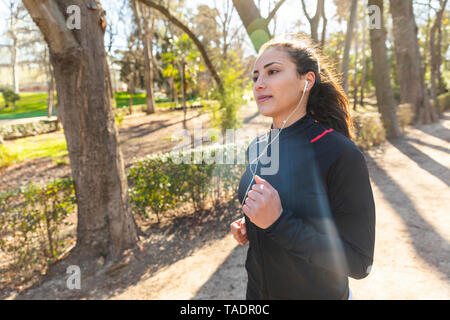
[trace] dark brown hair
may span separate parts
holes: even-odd
[[[308,36],[302,33],[297,34],[292,34],[281,37],[274,38],[265,43],[259,50],[259,55],[271,48],[278,48],[283,50],[288,53],[297,67],[297,71],[299,75],[303,75],[311,71],[315,73],[315,82],[309,94],[306,111],[319,123],[323,124],[339,132],[352,140],[353,123],[349,111],[349,101],[339,81],[334,67],[326,59],[318,45]]]

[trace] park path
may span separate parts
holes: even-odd
[[[373,268],[369,276],[361,280],[350,279],[350,286],[355,299],[450,299],[450,168],[450,112],[446,112],[438,123],[407,128],[405,136],[392,142],[387,142],[365,153],[376,205],[376,242]],[[244,299],[247,278],[244,267],[245,258],[248,246],[238,246],[230,234],[202,247],[183,259],[162,269],[118,294],[109,297],[113,299]],[[251,120],[255,122],[261,121],[260,115]]]

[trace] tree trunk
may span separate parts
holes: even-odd
[[[357,17],[357,0],[352,0],[351,4],[351,8],[350,17],[348,21],[345,42],[343,57],[341,67],[342,78],[343,88],[346,94],[348,93],[348,78],[349,60],[349,56],[353,35],[353,31],[354,27]]]
[[[106,79],[108,87],[108,91],[110,96],[112,109],[114,110],[117,107],[115,97],[114,89],[112,83],[112,78],[111,73],[108,62],[107,61],[106,75]]]
[[[143,45],[144,52],[145,78],[144,82],[145,82],[146,95],[147,113],[150,114],[155,112],[155,104],[153,90],[153,59],[152,52],[153,32],[153,28],[154,20],[150,16],[150,8],[144,5],[140,2],[136,4],[136,0],[132,0],[133,7],[136,17],[137,24],[139,32],[140,39]],[[149,30],[148,23],[150,19],[152,20],[152,25]]]
[[[54,73],[50,65],[48,66],[49,72],[48,91],[48,96],[47,111],[47,115],[49,118],[51,117],[53,113],[54,103],[55,81],[54,77]]]
[[[183,106],[184,116],[184,123],[186,120],[186,115],[187,111],[186,102],[186,89],[185,70],[185,62],[184,58],[182,58],[181,65],[181,75],[182,93]]]
[[[103,31],[101,24],[104,14],[99,1],[83,0],[72,0],[71,4],[77,5],[81,10],[82,29],[72,31],[67,28],[65,22],[66,9],[64,1],[46,0],[23,0],[26,7],[35,22],[41,30],[50,49],[50,58],[54,69],[59,103],[59,111],[67,143],[78,208],[77,243],[70,255],[77,260],[92,259],[99,256],[104,256],[109,260],[116,260],[126,248],[136,248],[137,234],[129,203],[124,165],[119,145],[117,130],[106,79],[107,65]]]
[[[268,28],[268,21],[262,17],[259,10],[256,6],[253,0],[233,0],[233,4],[236,9],[245,28],[249,36],[254,47],[256,52],[258,52],[261,46],[271,38],[270,32]]]
[[[430,104],[429,99],[424,80],[424,72],[421,60],[417,36],[417,28],[414,17],[412,1],[398,0],[390,0],[390,11],[393,18],[393,29],[396,57],[397,77],[400,87],[400,103],[412,103],[415,107],[415,117],[414,122],[425,123],[433,122],[437,120],[437,116]]]
[[[367,5],[371,6],[376,5],[380,10],[381,28],[370,28],[370,39],[374,73],[373,71],[376,93],[378,110],[379,110],[384,127],[386,131],[386,137],[391,138],[399,137],[401,133],[396,114],[396,106],[390,82],[390,72],[389,63],[387,55],[386,42],[386,32],[384,27],[383,8],[383,0],[369,0]]]
[[[177,107],[179,102],[178,99],[178,90],[177,92],[174,76],[171,77],[171,82],[173,93],[174,98],[175,108]]]
[[[321,46],[323,48],[325,47],[326,35],[327,20],[325,12],[325,9],[323,5],[322,10],[322,22],[323,24],[322,29]]]
[[[442,75],[440,68],[442,61],[441,47],[442,43],[442,16],[441,18],[440,25],[438,29],[438,40],[437,44],[438,60],[438,64],[439,66],[437,70],[438,76],[439,90],[439,94],[443,94],[443,93],[447,92],[446,87],[445,87]],[[442,6],[445,10],[447,2],[446,0],[444,4],[445,5]]]
[[[438,101],[439,88],[439,84],[442,80],[441,79],[440,67],[441,63],[441,48],[440,44],[441,40],[439,37],[439,32],[441,28],[441,23],[447,0],[443,0],[445,1],[441,1],[440,8],[437,14],[434,22],[430,32],[430,55],[431,59],[430,64],[430,82],[431,98],[433,99],[436,113],[440,114],[439,102]],[[436,34],[438,36],[438,40],[436,43]]]
[[[353,91],[354,97],[354,106],[353,108],[356,112],[358,97],[358,65],[359,43],[358,34],[356,34],[356,37],[354,42],[355,48],[354,46],[355,54],[355,61],[354,70],[353,87],[354,93]]]
[[[367,35],[366,28],[366,21],[364,18],[362,21],[362,33],[363,31],[362,43],[363,47],[362,48],[362,56],[361,61],[362,67],[360,83],[360,105],[364,107],[364,90],[366,74],[367,65],[366,58],[366,33]]]
[[[131,77],[128,83],[129,102],[129,114],[130,116],[133,112],[133,96],[135,92],[135,78],[134,71],[131,75]]]

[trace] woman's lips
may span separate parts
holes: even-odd
[[[272,96],[264,96],[260,97],[257,99],[258,103],[261,103],[266,101],[270,99]]]

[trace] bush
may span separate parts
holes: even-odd
[[[439,109],[441,113],[446,111],[446,110],[450,109],[450,92],[448,92],[438,96],[438,99]]]
[[[16,105],[16,101],[20,99],[20,96],[14,92],[14,90],[7,88],[2,88],[0,91],[2,92],[5,103],[5,108],[9,107],[10,104],[15,107]]]
[[[197,213],[202,212],[204,208],[204,203],[207,198],[211,198],[217,203],[222,195],[227,195],[236,191],[236,186],[246,164],[221,164],[210,161],[205,157],[198,157],[207,152],[212,159],[216,158],[216,153],[220,153],[226,159],[228,152],[244,152],[233,144],[223,145],[214,145],[207,147],[182,151],[175,151],[163,154],[152,155],[137,161],[129,171],[128,178],[131,186],[129,191],[131,204],[134,212],[144,218],[149,218],[147,207],[157,216],[158,222],[163,213],[170,209],[176,208],[179,204],[190,201]]]
[[[12,259],[8,266],[13,275],[29,277],[35,273],[40,272],[49,264],[57,260],[67,246],[67,240],[60,236],[61,227],[65,222],[67,215],[74,209],[76,201],[72,179],[60,179],[43,186],[31,184],[25,188],[6,192],[0,194],[0,250],[9,255]]]
[[[385,130],[381,121],[379,113],[367,112],[368,113],[361,114],[357,113],[353,115],[354,126],[355,130],[355,142],[361,149],[365,150],[369,149],[373,146],[381,143],[386,140]]]

